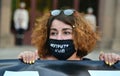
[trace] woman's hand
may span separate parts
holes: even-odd
[[[23,62],[29,64],[33,64],[35,61],[36,60],[39,58],[38,55],[37,51],[34,52],[30,51],[26,51],[21,53],[20,53],[18,57],[18,58],[23,60]]]
[[[116,63],[116,62],[120,60],[120,55],[113,53],[105,53],[101,52],[99,56],[99,59],[104,61],[106,61],[104,62],[110,66]]]

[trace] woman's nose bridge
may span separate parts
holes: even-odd
[[[64,38],[63,37],[62,33],[58,33],[57,38],[58,39],[60,40]]]

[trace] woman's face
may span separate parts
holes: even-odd
[[[64,23],[59,20],[55,20],[57,19],[53,20],[50,30],[50,39],[63,40],[72,39],[72,32],[73,34],[72,27],[69,25]]]

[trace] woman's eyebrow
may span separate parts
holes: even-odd
[[[61,30],[72,30],[72,28],[64,28]]]
[[[49,29],[52,30],[57,31],[57,29],[53,28]]]

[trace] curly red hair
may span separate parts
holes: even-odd
[[[93,31],[91,27],[91,24],[87,22],[81,14],[82,13],[80,13],[76,11],[75,11],[73,15],[69,18],[66,18],[69,16],[61,15],[61,18],[58,17],[60,16],[54,17],[49,14],[51,13],[47,13],[43,16],[37,19],[35,24],[35,28],[33,29],[32,38],[32,42],[38,49],[38,53],[40,57],[45,57],[49,55],[50,55],[50,54],[47,48],[47,40],[49,36],[48,26],[49,28],[51,24],[54,19],[58,19],[72,26],[73,28],[73,39],[75,47],[75,48],[77,51],[77,56],[82,57],[86,55],[90,52],[92,51],[95,46],[97,41],[99,38],[97,34],[95,34],[97,33]]]

